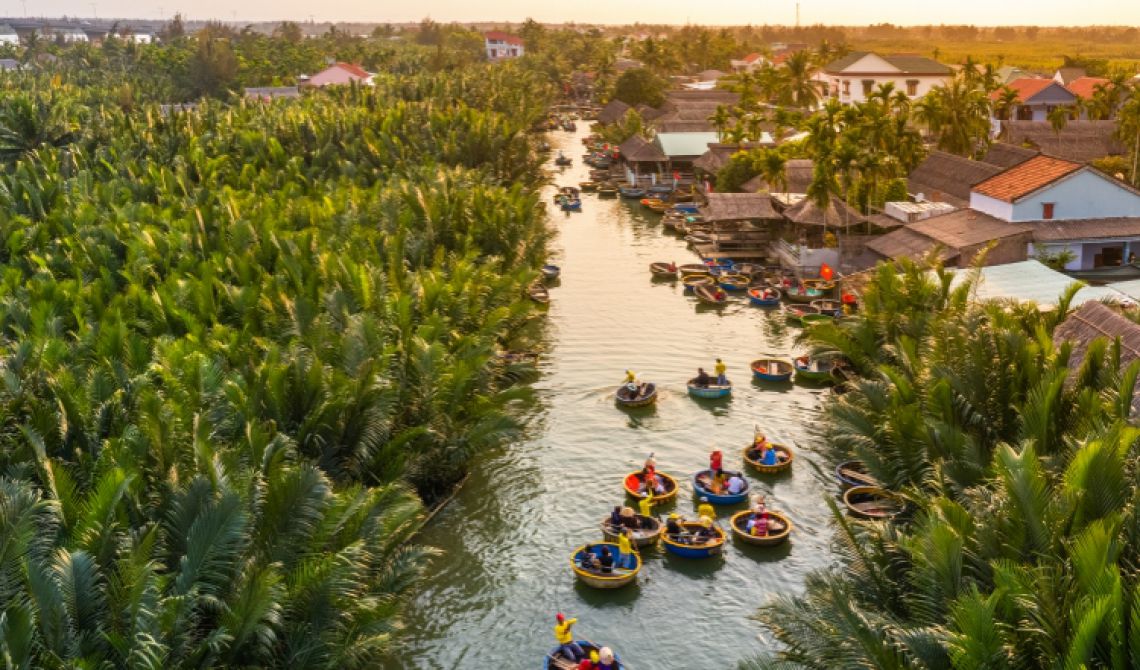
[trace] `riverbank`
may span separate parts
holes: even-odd
[[[762,354],[790,354],[797,333],[777,316],[749,306],[742,298],[720,312],[702,310],[674,284],[651,282],[647,264],[655,260],[685,261],[693,257],[681,240],[665,234],[656,217],[634,203],[585,194],[580,215],[552,211],[551,222],[557,233],[552,260],[563,268],[561,281],[552,286],[544,356],[540,360],[535,402],[524,418],[524,440],[478,458],[457,497],[421,533],[420,542],[442,548],[407,615],[400,649],[385,668],[452,668],[464,664],[533,669],[553,643],[550,630],[556,610],[577,616],[581,635],[614,645],[633,667],[650,667],[667,657],[677,667],[729,666],[770,646],[751,617],[770,594],[798,592],[805,573],[828,563],[828,514],[821,485],[808,462],[816,451],[809,431],[826,390],[801,386],[762,388],[750,382],[747,363]],[[797,470],[783,479],[750,478],[769,495],[770,505],[789,512],[798,530],[790,545],[769,551],[730,547],[724,560],[688,563],[649,551],[641,584],[615,593],[599,593],[576,585],[568,564],[570,550],[587,540],[599,539],[598,522],[613,505],[621,504],[620,479],[654,450],[662,470],[684,477],[703,466],[713,444],[734,460],[756,424],[797,446]],[[699,403],[685,395],[684,381],[718,355],[724,358],[739,390],[729,402]],[[627,367],[664,387],[657,409],[630,414],[613,407],[612,392]],[[580,163],[582,127],[577,133],[552,133],[551,143],[574,158],[574,167],[555,175],[554,184],[577,183],[587,172]],[[683,493],[675,509],[692,513],[693,500]]]

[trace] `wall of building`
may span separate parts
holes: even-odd
[[[1140,216],[1140,195],[1124,188],[1111,179],[1087,170],[1070,176],[1012,205],[1012,221],[1034,221],[1042,219],[1042,203],[1054,203],[1054,220]],[[973,207],[973,196],[970,203]]]
[[[1012,220],[1013,212],[1013,205],[1009,203],[974,192],[971,192],[969,206],[971,208],[999,219],[1006,221]]]
[[[867,101],[863,89],[863,80],[873,80],[872,92],[878,89],[880,85],[887,83],[893,83],[896,91],[907,92],[907,82],[911,80],[917,81],[916,93],[908,97],[916,99],[924,96],[934,88],[945,84],[949,77],[934,75],[909,75],[905,74],[891,75],[870,75],[850,74],[834,75],[820,72],[815,78],[828,86],[828,95],[844,103],[851,104]],[[844,82],[849,83],[849,94],[844,95]]]
[[[984,264],[988,266],[999,265],[1027,260],[1032,235],[1026,234],[1014,236],[1000,240],[986,255]],[[964,248],[960,250],[958,261],[958,267],[965,268],[972,266],[976,256],[987,248],[988,242]]]

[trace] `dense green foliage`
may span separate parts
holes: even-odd
[[[374,667],[398,621],[399,604],[422,568],[425,551],[407,543],[418,527],[422,505],[406,481],[428,499],[453,485],[474,453],[498,444],[514,429],[507,406],[517,397],[495,355],[531,317],[524,290],[544,256],[546,234],[535,191],[542,174],[527,135],[553,96],[549,78],[521,63],[403,74],[432,50],[407,47],[373,88],[323,91],[272,104],[202,100],[194,110],[165,110],[145,101],[179,89],[178,70],[156,84],[157,66],[108,88],[109,63],[86,69],[65,59],[52,74],[9,76],[0,114],[0,352],[0,647],[5,667]],[[191,49],[179,42],[136,52],[134,62],[182,58]],[[267,42],[287,67],[296,43],[285,36]]]
[[[778,599],[759,615],[785,646],[775,658],[755,666],[778,668],[1134,668],[1140,658],[1140,488],[1137,484],[1139,433],[1128,423],[1140,362],[1122,368],[1120,345],[1103,339],[1093,343],[1079,366],[1069,368],[1071,345],[1053,341],[1052,331],[1067,313],[1068,295],[1056,311],[1039,312],[1029,305],[971,303],[969,281],[951,290],[949,274],[939,270],[933,277],[920,265],[881,266],[865,293],[864,309],[852,320],[811,329],[815,349],[845,354],[862,377],[828,406],[828,439],[837,459],[859,457],[879,480],[908,499],[909,511],[891,523],[856,522],[835,511],[838,567],[811,575],[803,596]]]
[[[665,80],[645,68],[635,68],[622,73],[616,80],[612,97],[634,107],[643,104],[655,107],[661,104],[664,100],[664,92],[667,85]]]

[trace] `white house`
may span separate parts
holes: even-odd
[[[1053,254],[1067,250],[1076,257],[1065,266],[1066,270],[1079,271],[1120,265],[1140,251],[1140,191],[1110,177],[1087,165],[1043,155],[1039,155],[975,185],[970,195],[970,208],[1006,222],[1030,225],[1034,241],[1029,251],[1040,250]]]
[[[525,52],[523,40],[519,37],[500,31],[490,31],[484,34],[485,42],[485,50],[488,60],[496,60],[521,57]]]
[[[354,83],[371,87],[373,75],[356,65],[342,62],[337,62],[324,70],[304,80],[303,85],[314,87],[318,87],[341,85],[350,85]]]
[[[38,31],[43,37],[53,40],[60,40],[67,43],[89,42],[88,34],[83,30],[77,27],[61,26],[46,26]]]
[[[767,61],[762,54],[753,52],[740,59],[731,59],[730,64],[733,71],[738,73],[751,72],[759,68]]]
[[[863,102],[882,84],[892,83],[896,90],[903,92],[912,99],[921,97],[937,86],[945,84],[952,76],[951,68],[928,58],[915,55],[881,55],[871,52],[853,52],[842,58],[831,62],[814,76],[821,84],[824,94],[847,104]]]

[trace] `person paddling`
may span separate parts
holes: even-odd
[[[581,647],[573,640],[572,626],[577,623],[577,618],[571,618],[567,619],[561,612],[556,615],[556,624],[554,628],[554,634],[559,645],[561,654],[572,661],[577,661],[585,655]]]
[[[717,376],[717,385],[722,386],[726,386],[728,382],[726,375],[727,367],[721,358],[717,358],[714,369]]]

